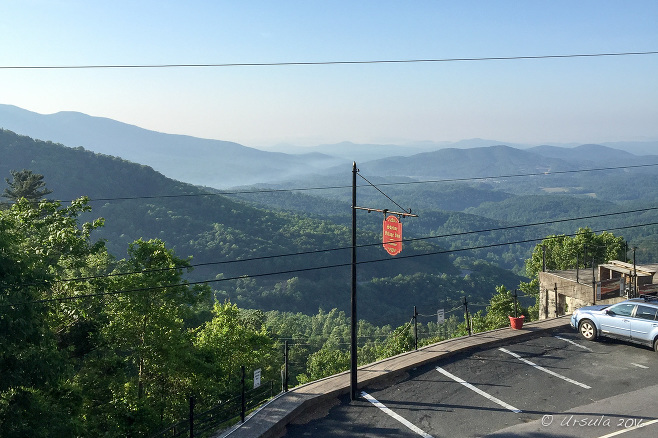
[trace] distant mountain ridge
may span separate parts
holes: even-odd
[[[463,149],[451,148],[417,154],[407,157],[390,157],[358,164],[363,174],[385,176],[392,178],[429,179],[436,178],[444,179],[481,178],[520,174],[537,174],[551,172],[590,169],[599,167],[637,165],[641,164],[658,163],[658,156],[637,156],[630,153],[598,145],[585,145],[574,148],[564,148],[552,146],[544,146],[528,149],[519,149],[504,145]]]
[[[553,146],[540,146],[528,149],[527,151],[539,154],[545,157],[556,158],[582,164],[590,163],[601,165],[601,164],[612,165],[627,162],[638,162],[638,156],[628,152],[601,145],[587,144],[571,148],[564,148]]]
[[[243,184],[250,184],[306,174],[337,163],[335,158],[318,154],[311,154],[298,156],[258,150],[232,142],[197,138],[189,136],[159,133],[109,119],[73,112],[63,112],[47,115],[38,114],[9,105],[0,105],[0,127],[34,138],[63,144],[70,147],[81,147],[94,152],[119,157],[137,163],[149,166],[173,179],[199,185],[221,188]]]
[[[525,173],[544,172],[556,167],[571,167],[568,163],[561,160],[542,156],[534,153],[502,145],[467,149],[457,149],[453,148],[419,154],[407,158],[400,157],[381,159],[361,165],[362,170],[371,174],[395,176],[400,176],[404,175],[413,178],[437,178],[483,177],[515,173]]]
[[[333,144],[323,144],[316,146],[308,146],[304,147],[285,144],[280,144],[262,149],[292,154],[299,154],[312,152],[324,153],[350,161],[365,162],[395,156],[402,156],[406,157],[420,153],[436,151],[441,149],[452,148],[464,149],[485,147],[503,144],[520,149],[526,149],[527,145],[507,143],[500,141],[474,138],[451,142],[415,142],[403,145],[393,144],[374,144],[370,143],[360,144],[347,141]]]
[[[625,151],[602,145],[583,145],[575,147],[549,146],[526,147],[477,138],[451,143],[418,142],[409,146],[344,143],[303,148],[282,145],[278,148],[295,154],[256,149],[232,142],[156,132],[110,119],[91,116],[76,112],[63,112],[47,115],[39,114],[10,105],[0,105],[0,127],[34,138],[63,144],[69,147],[81,147],[94,152],[114,156],[150,167],[172,179],[192,184],[220,189],[247,185],[326,180],[329,175],[333,179],[340,178],[351,169],[351,162],[355,160],[363,172],[385,178],[405,178],[410,179],[482,177],[523,172],[543,172],[607,166],[646,163],[648,159],[658,161],[658,157],[644,158]],[[632,144],[637,150],[658,150],[658,142],[637,142]],[[616,143],[620,146],[631,143]]]

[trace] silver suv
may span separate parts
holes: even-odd
[[[647,295],[631,299],[612,305],[598,305],[582,307],[573,312],[571,319],[571,326],[579,331],[582,337],[588,340],[594,340],[599,336],[610,337],[646,345],[658,352],[658,297]]]

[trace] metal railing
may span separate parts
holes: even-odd
[[[195,412],[195,397],[189,397],[190,414],[188,419],[182,420],[152,435],[151,438],[162,438],[203,437],[207,433],[216,431],[244,421],[246,413],[256,408],[274,396],[274,381],[268,381],[261,384],[258,388],[243,390],[241,394],[224,401],[202,412]]]

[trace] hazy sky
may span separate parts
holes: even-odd
[[[550,59],[292,66],[247,66],[186,68],[0,69],[0,102],[42,113],[74,111],[105,117],[159,131],[232,141],[251,146],[267,146],[283,142],[305,145],[345,141],[387,143],[419,141],[452,141],[477,137],[519,143],[576,142],[580,143],[631,140],[658,140],[658,55]],[[1,0],[0,5],[0,66],[46,66],[257,63],[395,60],[563,55],[658,51],[658,0],[385,1],[284,1],[187,1]]]

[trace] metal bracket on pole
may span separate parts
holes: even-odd
[[[380,212],[386,214],[396,215],[402,217],[418,217],[418,215],[412,213],[410,208],[409,212],[403,212],[393,211],[386,209],[379,209],[367,207],[365,207],[355,206],[355,205],[351,208],[358,210],[364,210],[370,213],[371,212]]]

